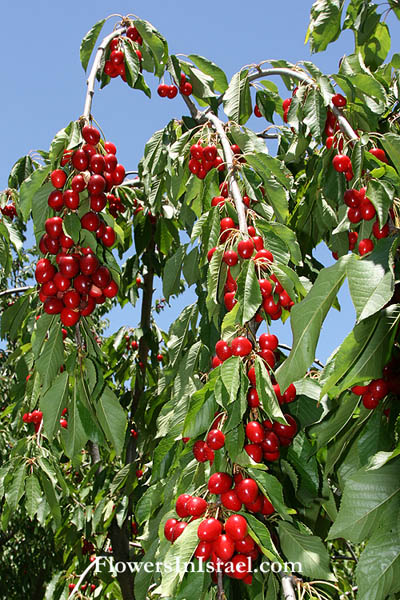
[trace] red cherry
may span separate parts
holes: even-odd
[[[374,249],[374,245],[373,241],[367,238],[360,241],[358,247],[359,252],[360,256],[364,256],[366,254],[370,253]]]
[[[337,154],[333,159],[332,163],[334,168],[337,172],[343,173],[350,170],[351,168],[351,162],[350,158],[346,155],[341,154]]]
[[[198,462],[205,462],[209,460],[209,455],[208,451],[209,449],[207,445],[204,441],[196,441],[193,447],[193,452],[194,456]]]
[[[258,444],[248,444],[244,446],[245,453],[246,452],[255,462],[260,463],[262,462],[263,454],[263,452],[261,448]]]
[[[387,382],[383,379],[382,378],[374,380],[370,383],[368,387],[368,391],[372,394],[373,397],[379,400],[383,399],[388,393],[389,390]]]
[[[265,249],[259,249],[253,259],[253,260],[258,262],[264,265],[265,264],[270,264],[274,260],[271,252]],[[255,238],[252,239],[255,240]]]
[[[375,409],[379,404],[379,399],[375,397],[371,394],[372,393],[368,391],[362,395],[362,402],[365,408],[371,410]]]
[[[106,141],[104,144],[104,148],[107,153],[109,154],[113,154],[115,155],[117,151],[115,144],[109,141]]]
[[[365,220],[370,220],[375,216],[376,212],[375,208],[371,202],[368,198],[365,198],[361,205],[361,210],[362,218]]]
[[[361,385],[355,385],[357,386],[353,386],[351,389],[352,392],[357,395],[361,395],[368,391],[368,385],[363,386]]]
[[[237,253],[233,250],[229,250],[224,252],[223,256],[223,260],[227,265],[231,267],[236,265],[238,261],[238,257]]]
[[[92,195],[90,198],[90,206],[91,210],[97,212],[101,212],[105,207],[107,203],[107,198],[106,196],[104,193],[97,195]]]
[[[48,218],[45,222],[45,229],[47,233],[52,239],[59,238],[62,232],[62,227],[63,221],[61,217],[59,217],[55,216],[55,217]]]
[[[94,212],[91,211],[86,213],[81,217],[81,222],[82,228],[93,232],[97,230],[100,224],[100,219],[98,215]]]
[[[187,510],[187,505],[192,496],[188,494],[183,494],[178,497],[175,507],[177,513],[179,517],[183,518],[189,516],[189,512]]]
[[[260,494],[253,503],[247,504],[245,505],[247,510],[251,511],[249,512],[257,513],[261,512],[263,504],[262,496]],[[261,456],[262,456],[262,452],[260,447]],[[258,462],[261,462],[262,458],[261,460]]]
[[[74,257],[70,255],[60,257],[59,263],[59,267],[62,274],[71,279],[77,275],[79,271],[79,261]]]
[[[58,190],[53,190],[55,191],[51,192],[48,198],[48,205],[52,208],[57,211],[60,210],[63,206],[63,196],[62,192]]]
[[[225,534],[221,534],[215,541],[213,545],[213,549],[216,555],[222,560],[226,561],[230,559],[233,555],[235,551],[235,544],[233,540],[229,536]]]
[[[374,236],[378,239],[387,238],[390,232],[389,228],[389,224],[387,222],[380,230],[379,221],[375,221],[372,230]]]
[[[114,185],[121,185],[125,178],[125,169],[123,165],[119,164],[117,164],[115,168],[111,174],[112,177],[112,181]]]
[[[234,154],[240,154],[241,152],[240,148],[237,144],[233,144],[232,146],[231,144],[231,149]]]
[[[283,395],[283,399],[285,403],[289,403],[295,400],[296,396],[296,389],[293,383],[292,382]]]
[[[273,431],[279,437],[293,438],[296,434],[298,429],[297,424],[295,420],[292,416],[288,414],[284,414],[285,418],[289,425],[282,424],[278,422],[273,422]]]
[[[262,334],[259,339],[259,343],[260,347],[264,350],[268,349],[272,351],[274,351],[278,348],[278,344],[279,342],[277,336],[273,334]]]
[[[228,311],[231,311],[237,302],[237,301],[235,297],[235,292],[229,292],[224,295],[224,302],[225,306]]]
[[[100,132],[94,127],[89,125],[85,125],[82,129],[82,135],[85,141],[89,144],[96,146],[100,140]]]
[[[203,541],[199,543],[194,553],[195,557],[204,561],[206,561],[211,555],[213,547],[213,543]]]
[[[50,176],[51,182],[54,187],[58,189],[62,189],[65,184],[67,177],[66,173],[61,169],[57,169],[53,171],[52,172]]]
[[[257,392],[255,388],[251,387],[250,388],[247,394],[247,398],[248,404],[250,408],[255,408],[259,406],[260,404],[259,397]]]
[[[90,162],[90,159],[93,155],[97,153],[97,151],[94,145],[88,144],[86,144],[82,146],[82,149],[86,154]]]
[[[239,356],[243,357],[248,355],[252,351],[253,347],[251,341],[244,337],[240,336],[233,339],[232,344],[231,342],[232,354],[235,356]]]
[[[109,271],[107,267],[103,266],[100,266],[92,276],[92,283],[100,288],[104,288],[109,284],[111,280],[111,276]]]
[[[44,258],[39,260],[36,266],[35,273],[35,277],[37,282],[41,284],[49,281],[53,279],[55,273],[55,269],[48,259]]]
[[[221,232],[228,231],[226,230],[233,229],[235,226],[235,224],[232,218],[228,217],[224,218],[223,218],[220,223],[220,228]]]
[[[71,326],[75,325],[78,321],[80,317],[80,316],[79,312],[74,311],[69,308],[63,308],[60,315],[61,322],[66,326]]]
[[[206,512],[208,504],[203,498],[197,497],[193,497],[186,503],[186,509],[189,515],[197,518],[201,516]]]
[[[236,493],[240,501],[244,503],[252,503],[256,498],[259,492],[258,486],[256,482],[252,478],[244,479],[237,484],[235,488]]]
[[[280,445],[278,436],[274,432],[269,430],[265,434],[265,438],[263,442],[262,441],[262,446],[263,452],[272,453],[276,452],[280,449],[279,448]]]
[[[388,160],[384,151],[384,150],[377,148],[373,148],[369,150],[369,152],[381,161],[385,163],[388,163]]]
[[[71,183],[71,189],[76,192],[81,192],[86,188],[86,184],[84,179],[82,175],[76,175],[72,178]]]
[[[105,168],[103,169],[109,173],[112,173],[116,168],[118,163],[115,154],[109,153],[104,158]]]
[[[269,500],[264,495],[263,500],[263,505],[261,510],[261,514],[265,515],[269,515],[276,511],[275,510],[273,506]]]
[[[67,308],[71,309],[75,309],[79,307],[81,300],[80,294],[75,290],[69,290],[64,294],[63,298],[64,306]]]
[[[254,244],[252,240],[250,239],[246,239],[248,240],[241,240],[238,244],[238,253],[241,258],[246,259],[250,259],[254,251]]]
[[[118,289],[119,289],[117,284],[114,280],[110,280],[112,281],[104,288],[103,289],[103,293],[106,298],[114,298],[118,293]],[[159,354],[157,357],[158,358]]]
[[[103,176],[98,174],[95,174],[90,177],[87,187],[90,195],[98,195],[104,192],[106,186],[106,182]]]
[[[335,94],[332,98],[332,102],[334,106],[341,108],[346,106],[347,102],[346,98],[342,95],[338,93],[339,94]]]
[[[225,361],[226,360],[232,356],[232,350],[224,340],[219,340],[216,344],[215,348],[216,354],[221,361]]]
[[[256,249],[258,251],[262,250],[264,248],[264,244],[263,240],[261,236],[256,235],[252,237],[253,242]]]
[[[102,243],[107,247],[111,247],[115,244],[116,236],[115,232],[112,227],[108,226],[106,226],[103,234],[101,237]]]
[[[362,213],[360,209],[358,208],[349,208],[347,215],[350,222],[354,224],[359,223],[362,219]]]
[[[80,148],[75,151],[72,157],[72,163],[75,169],[79,171],[84,171],[88,169],[89,163],[89,157],[88,155],[83,148]]]
[[[218,450],[222,448],[224,446],[225,442],[225,436],[221,430],[217,429],[212,429],[208,434],[206,440],[208,447],[214,450]]]
[[[194,158],[192,158],[189,160],[188,167],[189,169],[192,174],[197,175],[201,166],[198,160]]]
[[[236,491],[231,489],[221,495],[221,502],[226,509],[234,511],[239,511],[242,507],[242,503],[237,496]]]
[[[253,387],[256,387],[256,382],[255,369],[256,368],[252,367],[248,370],[247,374],[250,381]]]
[[[270,280],[268,279],[260,279],[259,282],[261,294],[262,294],[263,298],[265,298],[271,295],[272,293],[272,284]]]
[[[169,85],[171,86],[168,86],[167,96],[170,100],[171,99],[175,98],[178,92],[177,87],[173,85]]]
[[[259,444],[264,440],[265,436],[265,432],[263,426],[257,421],[252,421],[247,423],[245,431],[247,437],[250,441],[254,443]]]
[[[232,486],[232,477],[226,473],[222,472],[217,472],[212,475],[209,479],[208,484],[208,489],[210,493],[215,494],[222,494],[228,491]]]
[[[267,365],[272,368],[274,367],[276,361],[274,353],[270,350],[266,349],[267,350],[262,350],[258,353]]]
[[[214,518],[210,518],[205,520],[204,520],[199,524],[198,531],[198,538],[202,541],[210,542],[214,542],[219,536],[222,532],[222,527],[221,522]]]
[[[169,518],[166,522],[164,526],[164,534],[167,540],[172,542],[173,540],[173,533],[174,529],[178,522],[178,520],[174,518]]]
[[[183,532],[186,527],[187,527],[188,523],[180,521],[178,521],[173,530],[173,537],[172,542],[176,540]]]
[[[41,289],[46,297],[51,296],[55,296],[59,290],[54,282],[54,280],[50,280],[42,285]]]
[[[47,299],[46,299],[44,303],[44,311],[48,314],[60,314],[64,307],[63,302],[59,299],[55,297],[51,297]]]
[[[75,191],[72,189],[67,189],[63,194],[63,203],[68,209],[72,210],[76,210],[79,208],[80,200],[79,193]]]
[[[275,452],[265,452],[264,450],[264,460],[269,461],[276,461],[279,459],[280,455],[280,451],[278,450]]]
[[[80,258],[80,270],[82,274],[86,275],[90,275],[94,273],[97,269],[99,265],[99,262],[97,258],[94,254],[89,254]]]
[[[232,540],[237,541],[243,540],[246,536],[248,532],[248,528],[246,519],[240,515],[231,515],[227,520],[225,524],[225,532]]]
[[[254,115],[259,118],[262,117],[262,114],[257,104],[256,104],[254,108]]]
[[[358,237],[358,233],[357,232],[349,231],[348,235],[349,243],[349,250],[353,250],[355,248],[357,241]]]
[[[271,296],[264,298],[263,305],[263,307],[266,313],[271,316],[271,318],[278,313],[279,313],[280,308],[279,304],[275,302],[272,296]]]
[[[235,548],[236,552],[243,554],[247,554],[253,551],[255,547],[255,543],[253,539],[252,539],[250,535],[245,535],[247,536],[243,539],[235,543]]]
[[[160,97],[162,97],[162,98],[167,96],[169,88],[169,86],[165,84],[160,84],[157,89],[157,92]]]
[[[76,276],[73,283],[74,288],[81,294],[88,294],[91,286],[91,280],[86,276],[82,274]]]
[[[64,275],[60,272],[57,272],[54,276],[53,281],[57,289],[57,291],[59,291],[63,292],[69,289],[71,282],[69,278]]]

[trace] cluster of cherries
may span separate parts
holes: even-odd
[[[390,392],[396,395],[400,395],[400,382],[399,361],[394,358],[383,368],[382,377],[373,380],[366,385],[357,385],[352,387],[351,389],[354,394],[361,396],[362,402],[365,408],[373,410],[378,406],[380,401],[384,399]]]
[[[112,39],[110,43],[110,55],[104,66],[104,71],[109,77],[114,78],[119,76],[126,82],[125,56],[123,42],[123,36],[119,36]],[[138,46],[142,45],[143,41],[135,26],[129,26],[126,31],[126,36],[133,44],[134,50],[140,62],[142,59],[142,54]]]
[[[90,592],[94,592],[96,590],[96,586],[95,584],[91,584],[89,587],[88,584],[82,584],[80,588],[81,592],[86,592],[86,591]],[[75,585],[74,583],[70,583],[68,587],[71,592],[74,589]]]
[[[274,507],[259,489],[255,480],[250,478],[244,478],[241,473],[236,473],[233,478],[227,472],[217,472],[210,476],[208,483],[208,492],[219,496],[218,503],[208,503],[204,498],[183,494],[178,497],[175,508],[178,516],[183,519],[188,517],[192,520],[204,517],[199,524],[197,531],[199,542],[193,555],[200,561],[210,561],[213,566],[213,580],[218,570],[233,578],[242,580],[249,585],[252,581],[252,564],[259,556],[260,550],[248,533],[248,526],[245,517],[239,514],[232,514],[228,516],[226,511],[239,512],[243,507],[250,512],[260,514],[264,516],[271,515],[274,511]],[[165,538],[173,543],[182,533],[189,523],[171,517],[165,522],[164,531]]]
[[[158,95],[163,98],[166,97],[172,99],[176,97],[178,92],[178,88],[174,85],[169,85],[162,83],[158,85],[157,91]],[[187,96],[191,95],[193,90],[192,85],[186,78],[186,75],[182,72],[180,76],[180,81],[179,90],[182,95]]]
[[[191,157],[189,160],[188,167],[191,173],[195,175],[200,179],[204,179],[206,175],[212,168],[216,168],[220,171],[224,171],[225,167],[223,160],[219,154],[216,146],[211,144],[203,146],[200,141],[198,143],[191,145],[190,152]]]
[[[9,203],[0,209],[2,214],[7,217],[12,221],[16,216],[17,215],[16,208],[14,203]]]
[[[50,177],[55,190],[50,193],[47,204],[56,211],[62,211],[62,216],[49,217],[44,224],[46,232],[40,240],[39,247],[42,253],[55,255],[56,266],[47,258],[43,258],[38,261],[35,272],[36,281],[41,285],[39,297],[44,304],[44,309],[47,314],[60,314],[61,322],[68,327],[76,324],[81,316],[89,316],[96,306],[117,295],[118,287],[107,267],[100,264],[99,260],[90,247],[80,247],[63,231],[64,219],[67,214],[78,210],[81,202],[80,193],[89,193],[90,210],[81,217],[82,228],[95,233],[96,237],[107,247],[112,247],[115,242],[115,233],[112,227],[106,225],[98,214],[105,209],[107,202],[116,210],[123,210],[123,206],[113,194],[106,195],[114,186],[122,183],[125,176],[125,170],[123,165],[118,164],[115,145],[109,141],[100,146],[100,132],[90,125],[85,125],[81,131],[85,144],[75,150],[65,151],[61,163],[62,168],[54,170]],[[70,187],[66,185],[68,180]]]
[[[246,444],[244,447],[245,452],[256,462],[260,464],[263,460],[273,462],[280,458],[280,446],[286,447],[290,446],[297,432],[297,424],[294,418],[288,414],[283,415],[288,423],[287,425],[274,421],[266,420],[262,422],[256,421],[249,421],[246,426],[245,430],[246,436],[250,443]]]
[[[22,419],[24,423],[34,423],[35,433],[37,433],[40,427],[43,417],[42,411],[38,410],[34,410],[34,411],[26,413],[23,415]],[[65,417],[68,408],[64,408],[62,412],[62,417],[60,420],[60,426],[64,428],[68,428],[68,423]]]

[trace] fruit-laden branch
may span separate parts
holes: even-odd
[[[224,129],[223,123],[214,113],[210,112],[207,116],[207,118],[213,125],[220,138],[226,163],[228,170],[228,180],[229,186],[235,205],[236,210],[238,215],[239,229],[241,232],[247,234],[247,226],[245,208],[238,184],[236,180],[234,172],[233,155],[229,140]]]
[[[9,295],[15,293],[21,293],[35,288],[32,286],[25,286],[23,287],[15,288],[11,288],[7,290],[0,292],[0,297],[5,295]]]
[[[97,50],[87,82],[87,91],[85,99],[84,109],[82,117],[89,119],[91,111],[93,97],[94,95],[96,76],[98,71],[100,67],[102,57],[108,45],[113,38],[118,36],[125,32],[126,27],[122,27],[117,29],[103,39]]]
[[[258,72],[248,76],[249,83],[257,79],[274,75],[288,76],[301,82],[309,85],[316,86],[315,81],[307,75],[305,73],[287,68],[274,68],[270,69],[259,69]],[[347,120],[339,109],[333,105],[331,100],[330,107],[338,121],[339,126],[342,132],[352,141],[357,141],[359,138]]]

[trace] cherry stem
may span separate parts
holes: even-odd
[[[225,600],[226,597],[225,596],[223,584],[223,576],[222,572],[218,570],[217,577],[218,597],[217,595],[218,600]]]
[[[88,120],[90,116],[95,86],[96,76],[99,69],[102,57],[108,45],[112,39],[124,33],[127,28],[123,27],[114,31],[104,38],[99,46],[98,46],[89,76],[87,80],[87,90],[85,100],[84,109],[82,117]]]

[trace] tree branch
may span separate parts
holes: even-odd
[[[82,117],[89,119],[91,111],[93,97],[94,95],[95,82],[97,73],[100,67],[101,60],[106,48],[112,39],[124,33],[126,29],[125,27],[120,27],[122,28],[117,29],[104,38],[101,43],[98,47],[96,53],[89,76],[87,80],[87,91],[85,99],[84,109]]]
[[[293,577],[294,576],[283,573],[281,576],[282,583],[282,587],[284,600],[296,600],[296,595],[295,590],[293,584]]]
[[[23,287],[15,288],[11,288],[7,290],[0,292],[0,297],[5,295],[9,295],[15,293],[21,293],[29,290],[34,289],[34,286],[25,286]]]
[[[223,123],[214,113],[211,112],[207,115],[207,119],[210,120],[214,127],[220,138],[227,167],[229,172],[228,179],[230,189],[238,216],[239,228],[241,232],[247,234],[247,226],[245,208],[239,188],[239,187],[234,174],[233,153],[231,149],[229,140],[223,127]]]
[[[279,344],[278,347],[286,350],[290,352],[292,349],[291,347],[285,344]],[[314,363],[321,367],[321,368],[325,368],[324,364],[320,361],[318,359],[314,359],[313,363]]]

